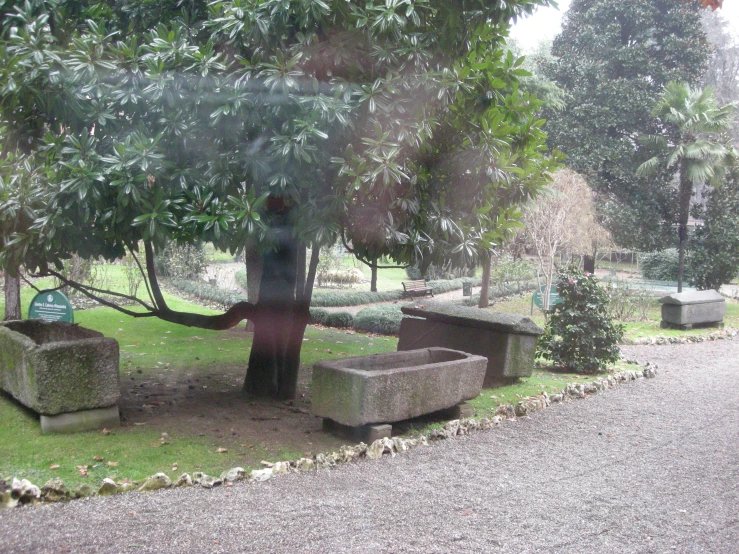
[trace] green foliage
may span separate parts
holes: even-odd
[[[693,281],[699,290],[713,289],[718,290],[722,284],[731,282],[739,272],[739,166],[735,162],[724,184],[709,192],[704,206],[696,206],[694,216],[704,221],[704,225],[697,228],[689,243],[689,266]]]
[[[180,280],[198,280],[205,269],[206,265],[204,251],[201,243],[185,244],[181,244],[171,241],[167,245],[158,255],[156,261],[157,265],[157,269],[162,276]]]
[[[538,343],[538,354],[551,361],[557,366],[581,373],[594,373],[606,369],[607,364],[616,362],[620,357],[619,343],[623,337],[624,329],[623,325],[612,321],[609,311],[609,298],[607,293],[597,282],[593,275],[587,275],[574,265],[561,274],[556,288],[563,302],[548,310],[548,323]]]
[[[368,332],[387,335],[395,335],[399,333],[400,325],[403,315],[399,305],[378,305],[365,308],[358,312],[354,318],[354,329],[358,331]]]
[[[399,300],[402,296],[402,291],[371,292],[367,291],[341,290],[322,290],[314,290],[311,305],[318,307],[331,307],[352,306]]]
[[[310,314],[311,322],[329,327],[342,328],[352,328],[354,321],[354,316],[347,312],[333,312],[320,308],[310,308]]]
[[[678,252],[676,248],[672,248],[658,252],[641,254],[640,259],[640,268],[643,278],[664,281],[677,281],[678,275]]]
[[[414,280],[424,279],[431,280],[449,280],[467,277],[474,277],[477,269],[473,267],[454,267],[449,261],[447,263],[440,266],[431,263],[424,274],[418,265],[409,266],[405,268],[406,275],[409,279]]]
[[[555,39],[552,50],[555,60],[544,64],[545,74],[565,90],[568,96],[567,106],[562,112],[550,112],[547,124],[548,144],[560,149],[568,156],[567,163],[574,169],[588,176],[588,181],[600,194],[605,221],[617,244],[642,251],[659,250],[672,243],[677,202],[672,185],[673,171],[663,169],[648,179],[636,175],[636,169],[646,157],[635,139],[640,134],[658,134],[663,128],[650,112],[663,86],[672,81],[699,83],[711,51],[701,26],[701,3],[666,0],[573,0],[563,22],[562,32]]]

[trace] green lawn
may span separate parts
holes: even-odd
[[[259,442],[217,454],[218,440],[194,427],[190,432],[176,432],[162,441],[162,429],[131,423],[107,436],[94,432],[72,435],[42,436],[36,415],[2,394],[0,398],[0,478],[11,476],[26,478],[40,485],[53,476],[62,477],[69,485],[85,480],[96,488],[103,477],[109,476],[119,481],[124,478],[138,480],[161,470],[174,477],[183,471],[218,474],[225,469],[238,465],[248,468],[259,467],[259,461],[265,459],[273,461],[296,458],[311,449],[310,436],[305,436],[306,445],[269,447]],[[130,381],[155,380],[164,375],[205,374],[229,371],[235,388],[247,365],[251,342],[242,330],[219,332],[188,328],[164,322],[155,318],[131,318],[106,307],[75,312],[76,322],[118,339],[121,349],[121,376],[125,383]],[[301,355],[301,362],[309,366],[320,360],[392,351],[397,348],[397,338],[365,335],[341,330],[308,327]],[[540,369],[530,378],[508,386],[485,391],[472,403],[480,416],[490,416],[501,403],[514,404],[523,397],[546,391],[552,393],[559,391],[569,382],[593,378]],[[686,332],[659,329],[659,305],[655,300],[649,312],[650,322],[626,324],[628,337],[657,336],[676,336],[711,333],[713,328]],[[493,305],[494,310],[528,315],[530,311],[530,296],[526,295]],[[212,313],[206,309],[166,293],[167,300],[173,309]],[[739,327],[739,302],[727,301],[726,326]],[[120,288],[125,286],[122,268],[115,266],[108,269],[108,283]],[[23,306],[27,306],[34,292],[28,286],[22,289]],[[401,270],[381,270],[391,275],[386,283],[394,279],[402,280]],[[544,325],[543,314],[535,308],[533,317],[538,324]],[[417,431],[438,425],[431,423],[412,428]],[[81,477],[78,466],[88,473],[89,477]]]

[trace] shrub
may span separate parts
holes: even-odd
[[[556,287],[562,301],[548,311],[548,321],[544,333],[539,340],[537,353],[546,359],[553,361],[556,366],[580,373],[594,373],[606,369],[607,364],[616,362],[620,357],[619,342],[623,336],[624,328],[623,324],[614,324],[609,313],[609,297],[605,289],[599,286],[593,275],[586,274],[574,266],[569,266],[561,275]]]
[[[643,278],[664,281],[677,281],[678,277],[678,273],[679,257],[677,249],[667,249],[662,251],[648,254],[643,254],[640,259],[640,268]],[[692,282],[690,268],[687,262],[684,268],[684,282]]]
[[[205,257],[202,244],[189,244],[179,245],[172,240],[158,255],[156,261],[157,269],[162,276],[174,279],[195,281],[200,278],[206,266]]]
[[[354,330],[389,335],[399,334],[400,325],[403,315],[399,305],[379,305],[365,308],[358,312],[354,318]]]
[[[323,325],[325,320],[329,313],[327,310],[320,308],[309,308],[310,318],[310,322],[314,324],[318,324]]]
[[[635,288],[630,288],[628,281],[624,279],[618,279],[608,285],[606,289],[609,295],[610,300],[609,305],[609,310],[613,318],[622,321],[646,321],[649,319],[648,312],[654,300],[645,289]]]
[[[354,316],[347,312],[327,312],[327,314],[324,318],[323,325],[330,327],[343,328],[349,328],[353,327],[354,321]]]

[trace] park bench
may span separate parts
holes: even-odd
[[[429,296],[433,297],[433,289],[427,286],[425,279],[420,280],[404,281],[402,285],[404,289],[403,293],[403,297],[410,296],[408,297],[419,296]]]

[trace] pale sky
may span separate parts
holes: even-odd
[[[552,39],[560,32],[562,14],[568,9],[571,0],[558,0],[559,9],[551,8],[540,8],[532,16],[518,22],[511,30],[511,36],[518,41],[524,50],[532,49],[543,39]],[[739,0],[724,0],[722,9],[716,10],[732,24],[735,35],[739,37]]]

